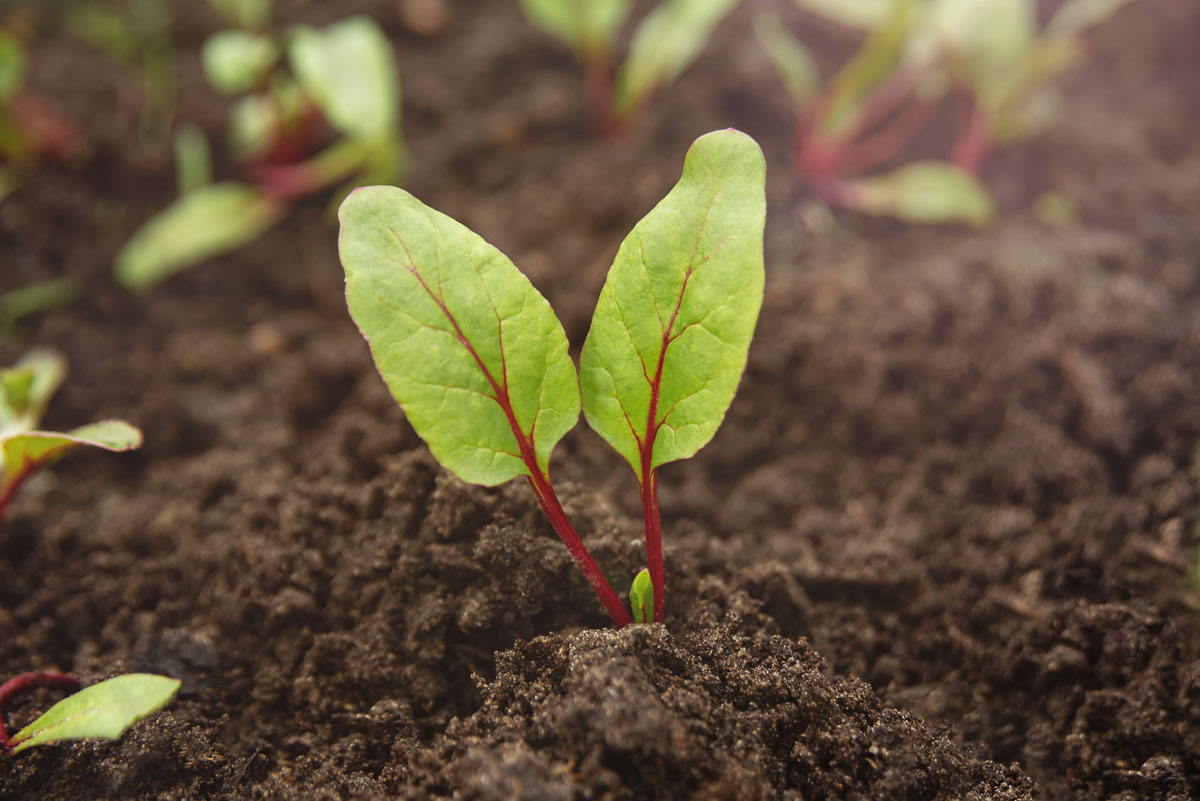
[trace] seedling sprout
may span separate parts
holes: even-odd
[[[608,137],[620,133],[657,92],[677,79],[696,59],[716,27],[736,4],[738,0],[662,0],[641,22],[634,31],[628,56],[617,69],[614,53],[616,39],[631,10],[631,0],[522,0],[522,6],[528,19],[536,26],[564,42],[573,50],[585,69],[588,103],[599,132]]]
[[[762,300],[765,162],[756,142],[730,129],[702,136],[689,149],[680,181],[623,241],[602,291],[576,374],[563,329],[546,300],[505,256],[468,229],[395,187],[359,188],[342,204],[340,246],[349,311],[369,344],[376,366],[415,430],[445,467],[466,482],[493,486],[523,475],[551,524],[619,628],[632,619],[566,516],[548,474],[552,448],[577,422],[581,406],[590,425],[630,463],[641,488],[653,621],[663,621],[663,566],[656,470],[663,464],[691,456],[712,438],[734,396]]]
[[[964,222],[980,226],[994,218],[994,203],[977,173],[992,147],[1040,131],[1060,103],[1052,81],[1081,58],[1083,31],[1111,15],[1130,0],[1070,0],[1060,5],[1041,34],[1037,32],[1035,6],[1030,0],[794,0],[798,6],[839,23],[868,32],[860,51],[823,85],[808,50],[768,12],[755,19],[757,36],[797,106],[795,160],[798,173],[829,203],[864,213],[888,215],[915,222]],[[894,165],[947,101],[957,104],[960,116],[959,132],[946,157]]]
[[[139,448],[142,441],[141,431],[121,420],[107,420],[93,423],[65,432],[39,430],[38,426],[51,397],[61,384],[66,372],[66,361],[53,351],[35,350],[26,355],[14,367],[0,370],[0,510],[0,518],[22,484],[36,470],[49,464],[70,450],[85,445],[116,452]]]
[[[204,71],[213,90],[232,98],[229,144],[248,180],[211,182],[207,142],[196,128],[181,128],[176,141],[181,197],[141,227],[116,257],[115,270],[118,280],[131,289],[146,288],[181,270],[249,244],[279,222],[299,200],[349,180],[339,198],[357,184],[400,180],[407,155],[400,131],[399,84],[390,43],[378,25],[367,17],[351,17],[320,29],[298,24],[279,34],[261,31],[270,12],[270,3],[211,0],[233,23],[248,26],[220,31],[206,42],[203,52]],[[319,151],[323,124],[327,124],[338,137]]]

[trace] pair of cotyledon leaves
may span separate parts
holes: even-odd
[[[377,367],[414,428],[444,465],[465,481],[492,486],[536,470],[546,475],[552,447],[576,424],[581,406],[589,422],[632,466],[639,479],[662,464],[691,456],[713,436],[736,390],[763,296],[764,160],[757,143],[740,132],[729,130],[703,135],[689,150],[679,183],[633,230],[621,245],[598,302],[577,375],[563,328],[545,299],[503,254],[465,227],[393,186],[358,189],[341,206],[340,256],[346,273],[348,309],[370,345]]]

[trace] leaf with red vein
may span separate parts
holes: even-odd
[[[764,292],[763,235],[765,220],[765,161],[754,139],[729,129],[702,136],[689,150],[681,179],[671,192],[635,227],[622,244],[602,290],[582,354],[580,375],[584,413],[590,425],[630,462],[640,482],[660,464],[690,457],[712,438],[732,400],[743,369]]]
[[[566,335],[546,300],[503,254],[458,222],[431,209],[400,188],[378,186],[356,190],[341,206],[339,250],[346,275],[348,310],[369,343],[377,367],[414,428],[441,463],[465,481],[492,486],[522,475],[545,477],[552,447],[577,423],[580,401],[575,368],[568,354]]]

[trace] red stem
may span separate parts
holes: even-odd
[[[28,467],[19,472],[10,479],[5,477],[2,491],[0,491],[0,519],[3,519],[4,513],[14,497],[16,493],[24,482],[34,471],[35,467]]]
[[[76,691],[81,687],[78,680],[66,674],[55,671],[42,671],[23,674],[15,677],[0,685],[0,745],[11,751],[13,747],[7,729],[5,709],[12,699],[41,687],[58,687],[71,691]]]
[[[596,50],[585,59],[585,91],[588,105],[594,126],[600,138],[610,141],[619,137],[623,132],[623,124],[613,113],[613,80],[611,64],[608,54],[602,50]]]
[[[487,367],[473,345],[466,337],[440,295],[433,292],[415,267],[406,267],[428,295],[438,306],[453,328],[457,339],[472,357],[492,388],[495,400],[501,408],[516,439],[521,457],[527,468],[529,479],[544,513],[608,612],[617,628],[622,628],[632,622],[630,615],[571,525],[553,489],[550,478],[538,463],[532,430],[527,435],[521,428],[516,418],[508,391],[502,339],[500,343],[502,373],[499,382]],[[397,237],[398,242],[412,261],[402,240]]]
[[[934,104],[922,101],[913,103],[890,120],[883,128],[859,143],[846,147],[841,172],[845,173],[860,172],[890,160],[912,141],[928,122],[935,108]]]
[[[661,520],[657,495],[657,479],[656,470],[649,469],[649,449],[643,454],[643,475],[648,476],[641,484],[647,563],[653,589],[654,622],[662,622],[664,618],[664,571],[661,538]]]
[[[980,165],[990,146],[990,135],[991,121],[989,116],[974,99],[968,96],[970,111],[965,129],[953,148],[951,159],[956,166],[973,175],[977,173]]]
[[[595,561],[570,523],[553,489],[548,476],[537,468],[536,463],[526,463],[536,473],[527,477],[546,516],[598,597],[606,608],[616,628],[623,628],[632,622],[630,615]]]
[[[837,139],[843,141],[855,138],[894,112],[914,90],[923,71],[909,67],[894,73],[868,97]]]

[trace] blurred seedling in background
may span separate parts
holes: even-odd
[[[695,61],[716,27],[736,4],[738,0],[661,0],[634,29],[627,58],[617,67],[616,40],[632,9],[632,0],[521,0],[525,14],[534,25],[564,42],[573,50],[584,68],[587,103],[598,131],[605,137],[615,136],[625,130],[641,109],[663,88],[670,84]]]
[[[1053,81],[1083,57],[1082,32],[1113,14],[1131,0],[1065,0],[1039,34],[1034,0],[794,0],[798,6],[835,22],[866,31],[866,40],[857,53],[823,85],[808,50],[770,13],[756,17],[755,31],[797,107],[797,127],[794,149],[796,169],[821,198],[833,205],[864,213],[887,215],[914,222],[987,224],[994,216],[993,200],[977,173],[991,148],[1039,132],[1054,118],[1062,103]],[[948,157],[894,166],[947,102],[957,104],[960,122]]]
[[[547,465],[555,444],[577,424],[581,406],[589,424],[629,462],[640,486],[651,596],[647,602],[644,579],[634,613],[663,621],[663,564],[656,470],[663,464],[692,456],[714,436],[737,389],[762,300],[765,162],[756,142],[738,131],[726,130],[702,136],[689,149],[679,183],[632,230],[620,247],[599,298],[577,373],[563,328],[546,300],[505,256],[461,224],[429,208],[400,188],[380,186],[356,190],[342,205],[339,246],[349,311],[369,344],[377,368],[414,429],[446,468],[465,482],[491,486],[524,476],[540,505],[618,628],[632,619],[571,524],[553,488]]]
[[[20,675],[0,685],[0,745],[14,755],[30,747],[86,739],[116,740],[132,725],[159,710],[172,700],[180,687],[180,680],[152,674],[128,674],[102,681],[81,690],[77,680],[67,674],[48,671]],[[39,717],[11,737],[8,732],[5,710],[13,699],[42,687],[77,691],[53,706]]]
[[[0,25],[0,202],[18,188],[26,176],[41,162],[59,160],[72,154],[78,146],[78,136],[76,127],[39,95],[25,86],[28,67],[28,52],[24,42],[27,30],[32,27],[32,21],[19,12],[12,12]]]
[[[0,493],[0,518],[25,480],[38,469],[49,464],[77,446],[90,446],[116,452],[140,448],[143,436],[138,429],[123,421],[107,420],[93,423],[65,432],[44,431],[38,428],[50,399],[60,386],[66,374],[66,362],[59,354],[46,350],[33,350],[12,367],[0,370]]]
[[[178,73],[172,36],[170,3],[165,0],[124,0],[120,2],[100,0],[73,3],[65,10],[63,24],[72,35],[99,50],[137,77],[142,92],[138,124],[140,137],[145,144],[154,145],[165,141],[169,134],[175,113],[178,82]]]
[[[0,344],[12,337],[20,321],[31,316],[65,306],[73,302],[79,295],[78,283],[70,277],[31,283],[0,293]]]
[[[212,183],[208,143],[198,129],[180,126],[176,141],[180,199],[145,224],[116,256],[116,276],[126,287],[145,288],[182,269],[248,244],[281,220],[298,200],[343,183],[337,202],[355,185],[400,181],[407,156],[400,130],[399,80],[390,44],[376,23],[365,17],[352,17],[319,29],[300,24],[278,34],[266,30],[272,7],[261,0],[211,0],[233,27],[215,34],[203,46],[204,73],[214,90],[231,99],[229,143],[246,181]]]

